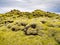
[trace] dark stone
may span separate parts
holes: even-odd
[[[40,21],[44,24],[47,22],[45,21]]]
[[[12,28],[12,31],[15,31],[15,28]]]
[[[8,21],[6,22],[12,23],[14,21]]]
[[[26,24],[25,23],[21,23],[22,26],[26,26]]]
[[[35,29],[36,28],[36,24],[32,24],[31,27]]]

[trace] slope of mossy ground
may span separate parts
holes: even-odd
[[[45,12],[41,10],[36,10],[32,12],[21,12],[18,10],[14,10],[16,9],[12,10],[11,11],[4,14],[0,14],[0,45],[60,45],[60,15],[54,13],[46,12]]]

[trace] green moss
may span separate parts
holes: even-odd
[[[60,45],[60,16],[57,14],[49,12],[46,12],[38,9],[33,11],[34,12],[22,12],[18,10],[14,9],[15,10],[11,10],[11,11],[4,14],[0,14],[0,45]]]

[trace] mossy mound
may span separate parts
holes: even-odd
[[[22,12],[18,10],[14,10],[16,9],[12,10],[11,11],[4,14],[0,14],[0,45],[60,45],[60,15],[58,14],[53,13],[49,12],[47,12],[40,10],[36,10],[32,12]]]

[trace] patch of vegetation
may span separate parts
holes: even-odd
[[[60,45],[60,15],[58,14],[53,13],[49,12],[46,12],[38,9],[33,11],[34,12],[22,12],[18,10],[14,9],[15,10],[12,10],[4,14],[0,14],[0,45]]]

